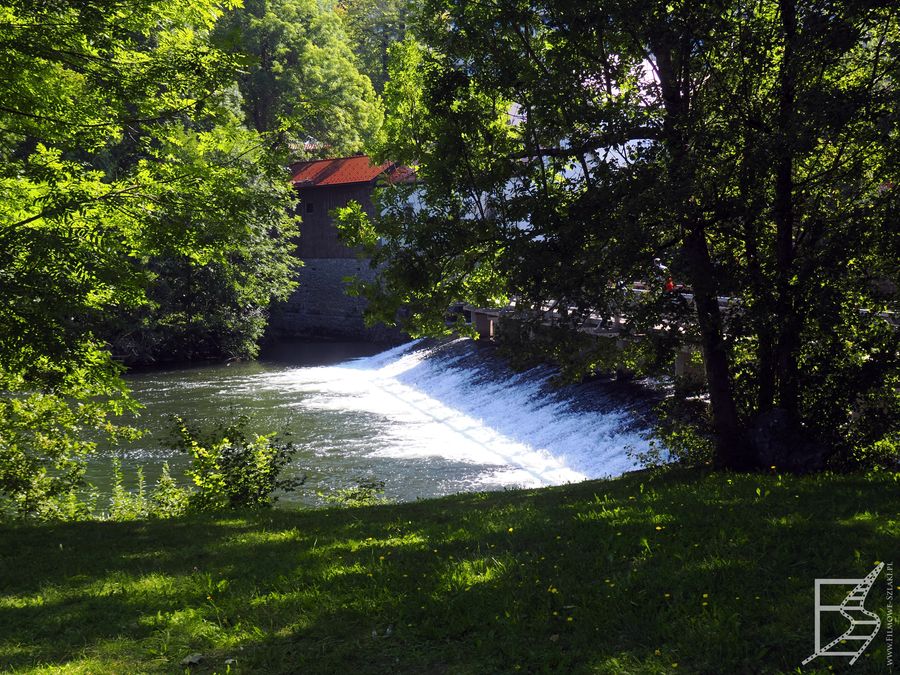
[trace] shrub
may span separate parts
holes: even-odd
[[[658,469],[675,464],[694,467],[711,464],[714,450],[713,436],[707,403],[703,399],[696,397],[687,397],[677,394],[665,399],[655,407],[655,423],[649,435],[649,447],[646,451],[640,452],[629,450],[628,454],[644,466],[653,469]]]
[[[277,499],[276,491],[292,491],[305,482],[305,478],[281,478],[281,472],[297,451],[293,443],[281,441],[274,433],[263,435],[250,435],[247,430],[249,419],[245,416],[238,417],[236,421],[216,424],[210,432],[203,432],[188,425],[182,417],[174,416],[175,432],[172,445],[175,449],[190,454],[192,467],[186,472],[196,488],[189,495],[189,508],[202,511],[212,511],[230,508],[255,508],[272,506]]]
[[[858,465],[869,471],[877,472],[882,471],[900,472],[900,432],[889,434],[868,445],[855,449],[853,456]]]
[[[359,479],[354,487],[337,489],[329,493],[321,492],[317,493],[320,498],[327,503],[348,507],[369,506],[388,503],[388,499],[383,496],[385,485],[384,480],[365,480]]]
[[[135,438],[140,434],[135,429],[110,423],[109,415],[117,415],[134,406],[115,379],[117,371],[111,364],[105,379],[83,369],[70,374],[55,370],[41,362],[34,364],[30,380],[20,373],[11,372],[0,365],[0,519],[77,520],[91,517],[91,506],[79,497],[84,488],[84,475],[87,458],[95,451],[98,439],[105,438],[112,442]],[[93,353],[89,356],[105,363],[106,355]],[[31,390],[42,387],[46,392]]]
[[[169,465],[166,461],[163,465],[161,474],[150,497],[150,516],[160,518],[167,518],[179,516],[187,511],[190,498],[190,489],[178,486],[175,480],[171,475]]]

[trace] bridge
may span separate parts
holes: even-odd
[[[471,323],[481,338],[494,339],[501,318],[537,321],[540,326],[555,326],[565,324],[571,315],[581,313],[580,308],[573,306],[562,307],[558,301],[544,301],[538,309],[530,308],[526,310],[518,307],[515,298],[504,308],[479,308],[465,304],[460,309],[471,316]],[[583,316],[577,331],[599,338],[622,338],[628,319],[623,313],[612,316],[593,310]],[[675,376],[696,380],[705,378],[705,368],[697,364],[695,357],[700,347],[694,340],[687,340],[676,355]],[[718,296],[718,305],[723,317],[741,312],[739,297]],[[900,318],[893,312],[878,312],[873,315],[882,319],[896,329],[900,324]],[[694,304],[694,294],[687,290],[670,291],[672,296],[682,299],[691,308]],[[652,292],[644,283],[635,283],[627,290],[637,296]],[[659,331],[671,329],[671,325],[659,324],[653,328]],[[873,314],[869,310],[863,309],[859,311],[863,315]]]

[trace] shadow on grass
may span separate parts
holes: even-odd
[[[793,672],[812,650],[814,578],[863,576],[880,560],[891,561],[900,549],[897,482],[851,477],[782,478],[774,476],[674,473],[658,478],[642,475],[542,490],[474,495],[385,507],[248,514],[141,523],[93,523],[0,529],[0,667],[25,670],[40,665],[66,666],[74,672],[174,672],[187,654],[203,653],[198,672],[338,672],[351,669],[362,673],[627,672]],[[886,672],[887,648],[882,634],[854,667],[854,673]],[[887,618],[884,579],[872,590],[867,606]],[[830,665],[814,662],[808,671]]]

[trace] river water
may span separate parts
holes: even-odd
[[[647,449],[640,420],[648,407],[646,394],[607,381],[558,389],[549,384],[554,371],[541,367],[520,374],[507,369],[491,348],[463,339],[447,342],[412,342],[377,354],[373,345],[354,343],[284,343],[264,353],[260,361],[129,374],[127,379],[136,399],[146,407],[136,423],[150,432],[124,450],[116,450],[130,481],[139,465],[151,484],[166,460],[177,475],[188,465],[187,457],[165,446],[174,413],[202,426],[228,415],[249,415],[253,432],[287,432],[299,449],[290,472],[307,476],[307,483],[296,493],[283,496],[281,502],[321,503],[319,494],[373,480],[384,481],[386,498],[404,501],[468,491],[551,485],[619,474],[638,467],[627,451]],[[110,457],[100,457],[90,465],[88,479],[102,489],[109,479]]]

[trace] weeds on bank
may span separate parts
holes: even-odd
[[[152,488],[148,489],[141,466],[137,470],[137,486],[135,490],[126,489],[120,459],[112,459],[113,479],[108,511],[102,516],[108,520],[127,521],[151,518],[172,518],[192,513],[273,507],[280,492],[294,490],[305,482],[305,478],[282,478],[282,471],[297,451],[293,444],[281,440],[274,434],[254,435],[247,432],[249,418],[242,416],[231,422],[217,424],[209,431],[201,431],[176,416],[170,446],[187,454],[192,462],[185,473],[191,485],[181,486],[172,475],[168,463],[164,463],[160,477]],[[91,494],[88,512],[96,512],[97,494]]]

